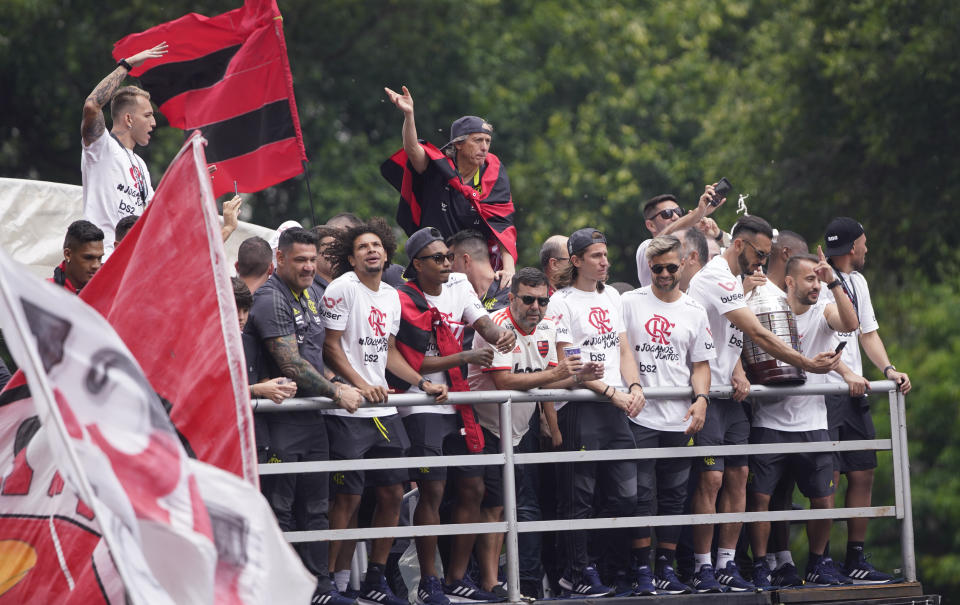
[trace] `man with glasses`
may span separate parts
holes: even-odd
[[[509,293],[509,306],[494,313],[490,320],[514,333],[516,337],[516,348],[506,353],[496,352],[489,368],[470,364],[468,378],[472,390],[526,390],[534,388],[570,388],[585,380],[599,379],[599,364],[582,364],[579,354],[558,361],[556,347],[556,323],[544,316],[549,300],[546,276],[538,269],[527,267],[516,274]],[[478,557],[481,570],[481,588],[498,593],[498,561],[504,534],[483,534],[478,539]],[[503,506],[502,469],[498,466],[486,466],[485,493],[483,503],[484,522],[502,521]],[[498,404],[479,404],[474,407],[484,431],[485,453],[499,453],[501,434]],[[515,450],[528,433],[537,402],[518,402],[512,405],[512,442]],[[521,593],[537,597],[539,576],[521,568]],[[527,472],[536,472],[536,465],[517,466],[517,497],[519,509]],[[472,344],[475,349],[489,348],[489,344],[479,335]],[[539,568],[539,542],[537,542],[535,567]]]
[[[655,399],[650,401],[637,416],[630,418],[630,425],[638,448],[682,447],[692,443],[692,436],[703,427],[709,402],[710,376],[709,361],[717,356],[710,333],[707,315],[703,307],[679,288],[680,275],[685,264],[680,239],[671,235],[661,235],[651,240],[646,252],[653,281],[651,285],[624,294],[622,298],[627,334],[643,387],[669,387],[692,384],[694,393],[692,399]],[[673,566],[680,530],[679,526],[657,527],[658,542],[654,570],[650,568],[651,535],[649,526],[633,529],[632,549],[636,595],[689,593],[691,588],[677,578]],[[656,492],[656,513],[660,515],[678,515],[683,513],[691,458],[637,459],[637,496],[635,516],[643,516],[653,514],[653,497]]]
[[[745,216],[734,226],[731,245],[719,256],[715,257],[691,279],[688,293],[706,309],[718,357],[710,361],[712,386],[733,385],[733,398],[714,399],[708,408],[705,426],[695,437],[696,445],[742,445],[748,442],[750,426],[742,401],[747,397],[750,385],[740,362],[744,334],[774,358],[813,373],[824,374],[837,368],[841,356],[832,352],[821,353],[812,359],[805,357],[764,327],[745,304],[741,276],[752,274],[765,264],[771,253],[773,233],[768,222],[756,216]],[[755,590],[754,586],[743,579],[733,559],[741,527],[740,522],[720,525],[716,573],[711,563],[713,525],[697,525],[693,527],[695,572],[690,585],[699,592],[720,592],[723,586],[733,591]],[[744,512],[746,503],[747,456],[733,456],[707,456],[700,461],[701,469],[697,491],[692,496],[693,513]],[[722,484],[722,498],[716,500]]]
[[[413,368],[433,384],[449,384],[451,392],[469,390],[460,368],[466,364],[487,367],[491,364],[495,349],[501,352],[512,351],[516,339],[514,333],[493,323],[464,274],[451,272],[454,254],[450,253],[439,230],[426,226],[411,235],[404,247],[410,261],[403,274],[409,281],[398,288],[401,301],[401,325],[396,338],[398,348]],[[400,412],[411,443],[408,455],[412,457],[467,454],[482,451],[482,434],[471,406],[458,406],[461,417],[450,405],[427,405],[403,408]],[[475,535],[453,536],[450,557],[446,565],[446,583],[440,584],[435,566],[436,536],[418,537],[416,541],[421,577],[417,600],[426,605],[449,605],[451,599],[477,601],[499,600],[496,595],[479,589],[466,574]],[[410,479],[419,486],[419,500],[413,517],[416,525],[439,524],[439,512],[447,475],[447,467],[421,467],[410,471]],[[484,489],[482,466],[455,467],[457,496],[451,520],[457,523],[479,522]],[[469,325],[493,347],[464,351],[462,347],[463,329]],[[421,385],[411,385],[408,392],[421,393]]]
[[[720,232],[715,222],[707,217],[726,201],[726,198],[720,199],[716,206],[712,204],[715,194],[714,185],[707,185],[699,200],[697,208],[688,214],[679,205],[674,195],[664,194],[653,197],[644,204],[643,211],[646,226],[653,237],[670,234],[695,226],[706,232],[707,230]],[[641,287],[650,285],[652,278],[650,274],[645,251],[651,240],[648,239],[641,243],[636,252],[637,273]]]
[[[569,264],[570,260],[566,247],[568,238],[564,235],[551,235],[543,244],[540,251],[540,259],[541,269],[545,274],[548,280],[548,291],[551,295],[557,288],[557,280]]]

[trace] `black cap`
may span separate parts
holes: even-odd
[[[587,227],[577,230],[568,238],[567,246],[568,254],[572,255],[576,252],[584,249],[592,244],[607,242],[603,233],[596,229]],[[600,237],[593,237],[596,233]]]
[[[416,276],[416,271],[413,267],[413,262],[416,256],[426,247],[435,241],[444,241],[440,231],[434,227],[423,227],[411,235],[406,242],[404,248],[409,261],[407,266],[402,275],[405,279],[412,279]]]
[[[451,136],[450,141],[441,148],[442,151],[462,137],[474,133],[484,133],[492,136],[494,127],[482,118],[475,116],[463,116],[452,123],[451,128]]]
[[[832,257],[846,254],[851,251],[855,240],[865,233],[861,224],[857,221],[848,217],[839,217],[831,220],[826,229],[825,237],[826,247],[826,256]]]

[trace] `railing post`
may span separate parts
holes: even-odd
[[[904,513],[901,525],[901,545],[905,579],[910,582],[917,582],[917,570],[914,546],[914,533],[912,513],[911,488],[905,406],[905,397],[897,388],[896,395],[897,421],[899,425],[901,457],[903,500]]]
[[[505,536],[507,568],[508,600],[512,603],[522,603],[519,585],[519,555],[517,509],[514,464],[512,414],[512,402],[510,397],[500,406],[500,438],[501,450],[504,455],[503,483],[504,512],[507,529]]]

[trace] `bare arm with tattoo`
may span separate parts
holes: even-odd
[[[265,340],[264,345],[275,361],[283,375],[295,381],[298,387],[298,391],[308,396],[316,396],[329,397],[338,405],[349,412],[353,413],[357,410],[363,398],[357,389],[348,385],[335,385],[328,380],[311,364],[300,356],[295,334]]]
[[[103,108],[111,99],[128,73],[126,68],[119,65],[99,83],[86,99],[83,108],[81,130],[84,145],[89,146],[103,135],[105,131],[105,123],[103,113]],[[137,67],[148,59],[162,57],[167,51],[167,43],[163,42],[155,47],[140,52],[126,60],[131,67]]]

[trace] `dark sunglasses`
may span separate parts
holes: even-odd
[[[657,212],[650,216],[648,220],[652,220],[658,216],[665,220],[669,220],[674,213],[678,218],[683,216],[685,213],[684,209],[677,207],[673,208],[667,209]]]
[[[455,254],[452,252],[448,252],[447,254],[437,253],[431,255],[415,257],[417,259],[421,260],[428,259],[432,259],[436,264],[441,265],[445,259],[452,263],[455,258]]]
[[[753,243],[748,240],[744,239],[743,241],[748,244],[752,247],[760,262],[763,262],[769,258],[771,253],[767,252],[760,251]]]
[[[651,266],[651,271],[653,275],[658,275],[665,269],[671,274],[675,274],[679,269],[679,264],[656,264]]]
[[[534,301],[538,302],[540,307],[546,307],[550,301],[550,297],[537,297],[530,295],[524,295],[519,297],[523,304],[528,305],[532,305]]]

